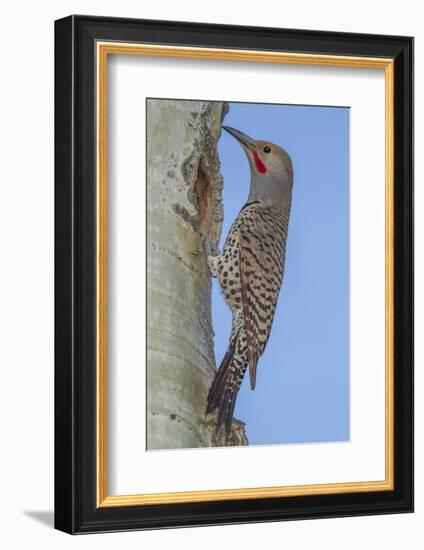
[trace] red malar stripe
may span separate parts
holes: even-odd
[[[265,166],[259,157],[256,151],[254,149],[253,151],[253,155],[255,163],[257,169],[260,173],[264,174],[268,171],[267,170]]]

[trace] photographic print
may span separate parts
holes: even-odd
[[[403,37],[110,18],[73,15],[55,22],[55,528],[71,533],[80,533],[409,512],[413,510],[413,284],[412,179],[413,38]]]
[[[147,174],[147,450],[340,442],[349,440],[349,107],[343,107],[147,98],[146,102]]]

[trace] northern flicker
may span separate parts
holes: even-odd
[[[212,276],[217,277],[224,297],[232,312],[232,328],[228,348],[208,394],[207,413],[218,410],[217,419],[218,427],[225,423],[226,431],[230,431],[237,394],[248,365],[251,389],[255,389],[257,364],[265,349],[269,337],[284,273],[285,254],[293,184],[293,170],[290,156],[280,147],[266,141],[256,141],[236,129],[224,126],[223,128],[239,141],[249,160],[251,178],[248,199],[235,220],[227,236],[222,253],[216,256],[208,256],[208,263]]]

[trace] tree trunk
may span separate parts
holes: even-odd
[[[147,445],[148,449],[184,448],[248,444],[243,423],[234,420],[232,433],[227,439],[222,430],[216,431],[215,418],[205,418],[207,394],[216,371],[211,313],[211,280],[201,239],[202,234],[207,234],[212,247],[216,247],[220,237],[223,215],[221,194],[222,180],[216,146],[227,105],[221,102],[210,102],[159,100],[147,100],[147,194],[148,216],[147,241],[148,292],[147,299]]]

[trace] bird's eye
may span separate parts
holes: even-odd
[[[267,144],[263,149],[263,150],[265,153],[269,153],[271,150],[271,149]]]

